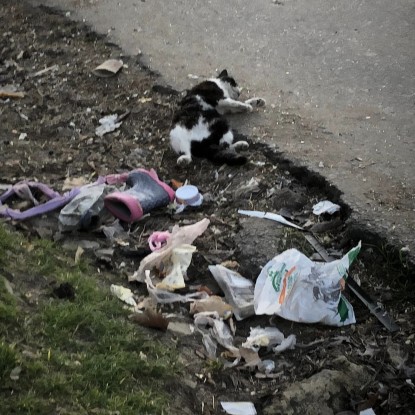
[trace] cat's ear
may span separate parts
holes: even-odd
[[[218,78],[221,78],[228,77],[228,73],[226,69],[222,70],[218,76]]]

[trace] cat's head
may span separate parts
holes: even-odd
[[[223,87],[226,88],[230,98],[235,99],[239,97],[241,91],[236,82],[234,78],[230,76],[229,75],[226,69],[223,69],[217,77],[221,82]]]

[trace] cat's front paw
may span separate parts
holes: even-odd
[[[238,141],[233,144],[232,147],[237,151],[245,150],[249,148],[249,143],[245,141]]]
[[[253,110],[253,106],[247,101],[245,102],[246,108],[246,109],[248,112],[252,112]]]
[[[177,160],[177,164],[180,166],[185,166],[191,163],[192,161],[191,157],[187,155],[181,155]]]
[[[266,105],[266,101],[264,99],[256,97],[249,99],[244,103],[251,105],[251,106],[256,108],[263,107]]]

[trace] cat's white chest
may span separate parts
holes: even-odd
[[[203,117],[200,117],[197,124],[190,129],[188,129],[181,125],[177,125],[171,130],[170,135],[170,139],[173,150],[177,153],[187,152],[190,147],[191,141],[196,141],[200,142],[210,136],[209,128],[207,123],[203,121]]]

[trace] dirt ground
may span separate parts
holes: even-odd
[[[176,156],[168,145],[168,133],[173,112],[180,94],[163,84],[162,78],[141,66],[139,57],[123,56],[119,49],[88,29],[72,22],[54,11],[5,0],[0,15],[3,26],[0,32],[0,88],[13,88],[24,93],[24,97],[14,99],[0,98],[0,160],[2,189],[21,180],[38,180],[61,192],[66,179],[81,178],[90,183],[100,175],[129,171],[139,167],[156,169],[160,178],[168,182],[172,179],[196,185],[204,196],[204,205],[176,214],[167,208],[155,211],[130,227],[123,225],[123,241],[107,239],[101,226],[87,232],[59,233],[56,213],[11,225],[34,237],[53,239],[71,253],[82,245],[97,268],[110,272],[115,282],[127,286],[127,277],[137,269],[142,258],[148,253],[147,238],[153,231],[171,229],[174,224],[186,225],[208,217],[211,222],[208,230],[194,242],[198,250],[189,269],[189,285],[207,285],[214,293],[222,294],[206,267],[226,261],[236,261],[238,272],[255,281],[262,266],[276,254],[294,246],[309,256],[315,252],[301,233],[265,220],[244,218],[236,212],[239,208],[279,212],[300,225],[309,224],[330,254],[340,256],[362,239],[362,251],[352,269],[352,275],[361,281],[362,287],[391,313],[401,329],[391,335],[347,289],[345,294],[354,306],[357,324],[340,328],[292,323],[282,319],[257,316],[236,323],[235,344],[241,344],[249,333],[250,327],[275,325],[286,335],[297,335],[297,347],[278,355],[265,351],[260,357],[274,360],[277,368],[270,376],[242,367],[224,369],[222,360],[211,362],[206,358],[200,335],[154,334],[176,343],[186,365],[185,380],[171,394],[175,408],[183,408],[183,413],[221,414],[219,400],[254,402],[258,413],[311,413],[322,404],[321,413],[337,413],[343,410],[357,411],[371,406],[377,414],[407,414],[415,412],[414,363],[414,293],[409,270],[404,257],[397,258],[393,250],[358,224],[348,221],[349,209],[343,205],[340,214],[319,219],[310,212],[314,203],[327,198],[336,203],[340,194],[322,179],[292,165],[275,150],[260,143],[261,137],[250,137],[249,163],[241,167],[215,166],[206,161],[197,160],[185,169],[176,166]],[[109,114],[122,114],[129,111],[119,129],[100,138],[95,133],[99,118]],[[111,57],[122,59],[125,65],[115,77],[99,78],[90,73],[93,68]],[[348,374],[347,384],[319,389],[317,384],[322,374],[335,375],[339,373]],[[184,320],[191,322],[187,305],[167,310],[182,315]],[[280,125],[296,123],[295,115],[281,114]],[[140,296],[148,292],[143,284],[134,283],[129,286]],[[306,389],[307,381],[315,382],[315,388]],[[238,117],[234,116],[231,123],[237,125]],[[303,392],[295,396],[296,388]]]

